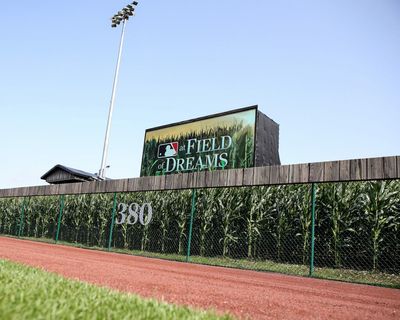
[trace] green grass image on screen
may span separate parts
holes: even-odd
[[[254,162],[255,120],[255,109],[224,116],[199,121],[204,124],[204,127],[195,129],[187,130],[188,124],[183,127],[181,133],[177,134],[178,129],[181,125],[171,125],[171,133],[168,135],[168,128],[163,128],[161,136],[157,136],[157,129],[146,132],[146,136],[144,144],[141,171],[141,176],[161,175],[170,173],[200,171],[205,170],[228,169],[252,167]],[[171,144],[168,150],[172,150],[172,144],[179,145],[177,153],[168,158],[159,150],[167,144]],[[225,118],[220,124],[216,124],[217,118]],[[241,117],[248,119],[253,117],[254,121],[251,123],[247,120],[242,120]],[[194,127],[199,126],[194,120]],[[207,124],[209,120],[210,125]]]

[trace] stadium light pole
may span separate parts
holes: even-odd
[[[105,179],[105,173],[108,154],[109,137],[110,133],[111,123],[114,106],[114,103],[119,71],[122,50],[124,37],[125,27],[126,21],[129,20],[129,17],[133,16],[136,7],[138,3],[137,1],[134,1],[130,4],[129,4],[111,18],[111,27],[114,28],[122,23],[122,28],[119,48],[117,62],[115,71],[111,97],[106,130],[103,149],[102,159],[101,163],[101,167],[98,175],[100,179]]]

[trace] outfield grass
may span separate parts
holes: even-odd
[[[0,320],[15,319],[147,319],[233,319],[229,316],[218,316],[212,312],[196,310],[184,307],[167,304],[151,299],[143,299],[135,295],[122,293],[105,288],[99,287],[82,282],[66,279],[60,276],[34,268],[21,265],[0,259]]]
[[[251,270],[260,271],[276,272],[290,275],[305,276],[309,276],[309,266],[284,263],[280,263],[268,260],[259,260],[235,259],[220,257],[213,257],[191,256],[189,261],[194,263]],[[400,275],[377,272],[346,269],[322,268],[316,267],[312,277],[317,278],[372,285],[400,289]],[[154,258],[185,262],[186,256],[175,254],[166,254],[135,250],[112,248],[112,252]],[[63,242],[59,241],[58,243],[64,245],[96,250],[106,251],[107,249],[100,247],[90,247],[77,243]],[[45,238],[23,238],[29,240],[38,241],[50,243],[54,243],[54,240]]]

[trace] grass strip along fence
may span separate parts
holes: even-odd
[[[263,271],[271,271],[291,274],[365,283],[400,288],[400,180],[299,184],[225,188],[139,192],[104,193],[91,194],[0,198],[0,234],[24,237],[85,247],[159,258]]]
[[[57,275],[33,268],[6,261],[0,259],[0,297],[0,314],[2,319],[71,319],[75,318],[82,319],[202,319],[207,320],[216,319],[234,319],[229,316],[217,316],[215,313],[191,309],[191,308],[172,305],[151,299],[143,299],[135,295],[122,293],[108,289],[73,280],[69,280]]]

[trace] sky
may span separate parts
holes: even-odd
[[[260,110],[280,124],[280,156],[282,164],[288,164],[384,156],[400,155],[400,0],[275,1],[263,0],[252,1],[220,0],[189,1],[185,0],[159,1],[141,0],[137,8],[136,16],[127,22],[121,65],[110,137],[107,177],[116,178],[139,177],[144,134],[146,129],[170,123],[257,104]],[[0,111],[1,163],[0,188],[46,184],[40,177],[57,163],[94,173],[99,170],[121,28],[111,28],[110,18],[129,2],[100,0],[42,1],[3,1],[0,13]]]

